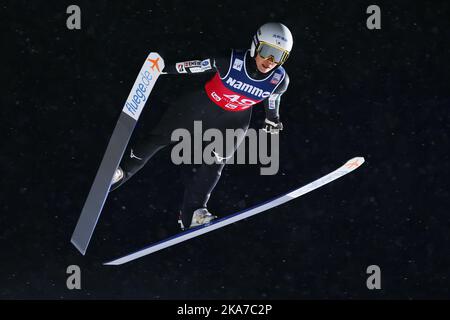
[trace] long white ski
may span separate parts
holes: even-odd
[[[296,189],[263,203],[236,213],[222,218],[213,220],[211,223],[184,231],[171,237],[153,244],[138,251],[108,262],[104,263],[106,265],[120,265],[134,260],[150,254],[185,241],[220,228],[249,217],[265,211],[308,193],[341,177],[353,171],[364,163],[364,157],[355,157],[348,161],[342,166],[334,171],[302,187]]]
[[[164,68],[164,61],[158,54],[152,52],[148,56],[143,65],[122,110],[121,114],[111,137],[99,168],[79,218],[71,239],[72,244],[84,255],[86,251],[105,202],[108,194],[112,177],[120,162],[139,117],[158,78]]]

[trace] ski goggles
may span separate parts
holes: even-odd
[[[283,64],[287,59],[289,57],[289,53],[288,51],[274,45],[261,41],[256,51],[263,58],[271,61],[279,65]]]

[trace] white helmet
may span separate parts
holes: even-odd
[[[263,25],[257,30],[252,42],[250,52],[251,57],[255,57],[257,52],[262,57],[266,59],[270,59],[274,62],[280,65],[286,61],[289,55],[293,45],[293,38],[289,29],[284,24],[271,22]]]

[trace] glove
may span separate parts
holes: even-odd
[[[265,121],[263,129],[264,132],[272,134],[279,134],[280,131],[283,130],[283,126],[281,122],[279,120],[271,121],[267,119],[265,119]]]

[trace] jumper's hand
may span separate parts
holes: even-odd
[[[283,130],[283,124],[279,121],[276,122],[265,119],[265,121],[263,129],[266,133],[275,134],[279,134],[280,131]]]

